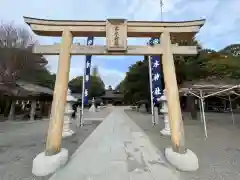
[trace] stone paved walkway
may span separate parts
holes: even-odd
[[[175,180],[179,179],[179,174],[166,163],[162,155],[153,145],[148,138],[143,132],[125,113],[123,107],[119,108],[115,108],[112,112],[98,127],[78,149],[71,158],[67,165],[51,177],[51,180],[64,180],[68,179],[75,180],[147,180],[156,180],[160,179],[165,180]]]
[[[208,138],[205,140],[203,125],[199,120],[192,120],[188,119],[189,115],[186,113],[184,113],[184,118],[185,140],[186,147],[193,151],[198,157],[199,161],[199,169],[194,172],[180,172],[180,179],[183,180],[240,180],[240,114],[235,114],[235,123],[233,126],[231,119],[231,113],[211,113],[207,112],[206,116],[208,132]],[[161,136],[159,132],[164,126],[163,116],[160,116],[160,121],[156,126],[152,127],[151,116],[150,114],[143,113],[130,110],[127,110],[126,113],[147,135],[150,140],[160,151],[164,150],[163,148],[171,146],[171,141],[170,137]]]

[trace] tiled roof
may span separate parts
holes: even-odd
[[[12,96],[16,96],[23,97],[31,95],[32,96],[36,96],[41,94],[52,95],[53,95],[53,90],[52,90],[48,88],[37,85],[22,81],[17,81],[17,83],[15,85],[11,84],[0,84],[0,90],[3,94]]]
[[[105,93],[106,94],[100,97],[104,98],[123,98],[123,94],[120,93],[113,90],[106,90]]]
[[[17,84],[20,87],[26,90],[27,91],[33,92],[35,94],[40,94],[45,93],[43,94],[53,95],[53,90],[50,89],[42,86],[37,85],[22,81],[18,81]]]

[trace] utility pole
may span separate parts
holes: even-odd
[[[92,55],[86,55],[85,58],[86,58],[85,60],[85,64],[83,77],[82,84],[82,98],[81,111],[81,115],[79,121],[80,121],[77,126],[80,127],[78,126],[82,127],[83,126],[84,114],[84,103],[86,95],[88,98],[88,94],[85,94],[86,89],[88,92],[88,85],[87,87],[85,86],[89,83],[90,79],[90,75],[91,61]],[[94,37],[88,37],[87,40],[87,46],[92,46],[93,44]]]
[[[151,60],[152,62],[152,57],[150,56],[148,56],[149,74],[149,86],[150,90],[151,104],[151,110],[152,124],[154,127],[156,123],[155,120],[155,115],[154,111],[153,98],[153,94],[152,79],[152,64]]]
[[[162,22],[163,18],[163,0],[160,0],[160,4],[161,12],[161,17],[160,17]]]

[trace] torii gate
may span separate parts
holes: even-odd
[[[53,101],[52,105],[50,122],[45,153],[46,156],[55,156],[61,152],[62,131],[63,123],[64,110],[66,99],[70,67],[70,59],[71,55],[162,55],[162,61],[165,85],[167,92],[170,125],[171,129],[172,148],[165,151],[167,158],[169,154],[174,154],[183,155],[188,152],[185,148],[184,128],[183,127],[182,116],[179,99],[179,93],[176,78],[173,55],[194,55],[198,53],[196,46],[191,46],[194,35],[198,32],[203,25],[205,20],[174,22],[162,22],[140,21],[128,21],[124,19],[109,19],[105,21],[93,21],[53,20],[37,19],[28,17],[24,17],[25,21],[36,34],[43,36],[61,36],[62,40],[61,44],[47,45],[39,45],[34,48],[34,53],[46,55],[59,55],[58,70],[57,70]],[[162,43],[151,47],[149,46],[131,46],[127,44],[127,37],[160,37]],[[106,37],[106,46],[94,45],[90,47],[83,45],[72,44],[73,38],[78,36],[89,37],[87,36],[100,37]],[[179,168],[177,162],[170,162],[172,163]],[[193,167],[197,169],[198,165]]]

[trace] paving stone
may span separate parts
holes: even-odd
[[[113,112],[109,115],[89,137],[83,145],[81,146],[67,165],[57,173],[59,175],[51,177],[51,180],[66,180],[61,177],[68,177],[68,179],[75,180],[78,176],[83,178],[83,174],[87,175],[87,178],[91,179],[100,179],[106,177],[106,180],[130,180],[130,176],[134,179],[140,177],[137,173],[142,172],[143,174],[142,179],[148,180],[152,180],[152,177],[156,177],[161,180],[160,173],[165,180],[172,180],[175,175],[173,170],[165,165],[166,164],[157,163],[160,157],[154,146],[150,142],[145,133],[143,133],[139,127],[129,119],[129,117],[124,113],[124,109],[121,107],[119,108],[114,108]]]
[[[130,175],[130,180],[154,180],[154,179],[151,174],[150,172],[146,172],[138,171],[139,172],[133,171],[135,172],[131,172]]]
[[[235,125],[231,124],[231,113],[214,113],[206,112],[206,117],[208,120],[207,129],[208,127],[208,139],[205,139],[202,125],[200,121],[190,120],[184,114],[184,125],[186,142],[186,146],[194,152],[195,152],[199,159],[199,164],[200,168],[195,172],[180,172],[176,171],[176,175],[178,176],[180,180],[221,180],[219,179],[228,180],[239,180],[240,174],[240,153],[239,149],[240,121],[236,121],[240,119],[240,114],[238,113],[235,114],[235,118],[236,122]],[[155,147],[157,147],[160,151],[164,151],[165,147],[171,147],[171,139],[168,137],[160,136],[159,130],[164,127],[164,123],[162,117],[157,126],[152,127],[151,119],[151,115],[144,113],[137,112],[131,111],[125,111],[128,115],[147,135]],[[163,173],[159,172],[159,178],[165,171]],[[152,155],[148,158],[154,159]],[[168,162],[165,162],[168,167],[169,166]],[[160,154],[159,154],[159,157],[164,157]],[[160,170],[156,167],[156,171]],[[151,165],[153,163],[150,161]]]
[[[98,174],[94,174],[88,175],[84,178],[86,178],[86,180],[106,180],[107,179],[105,171],[104,173]],[[81,180],[80,178],[79,180]]]

